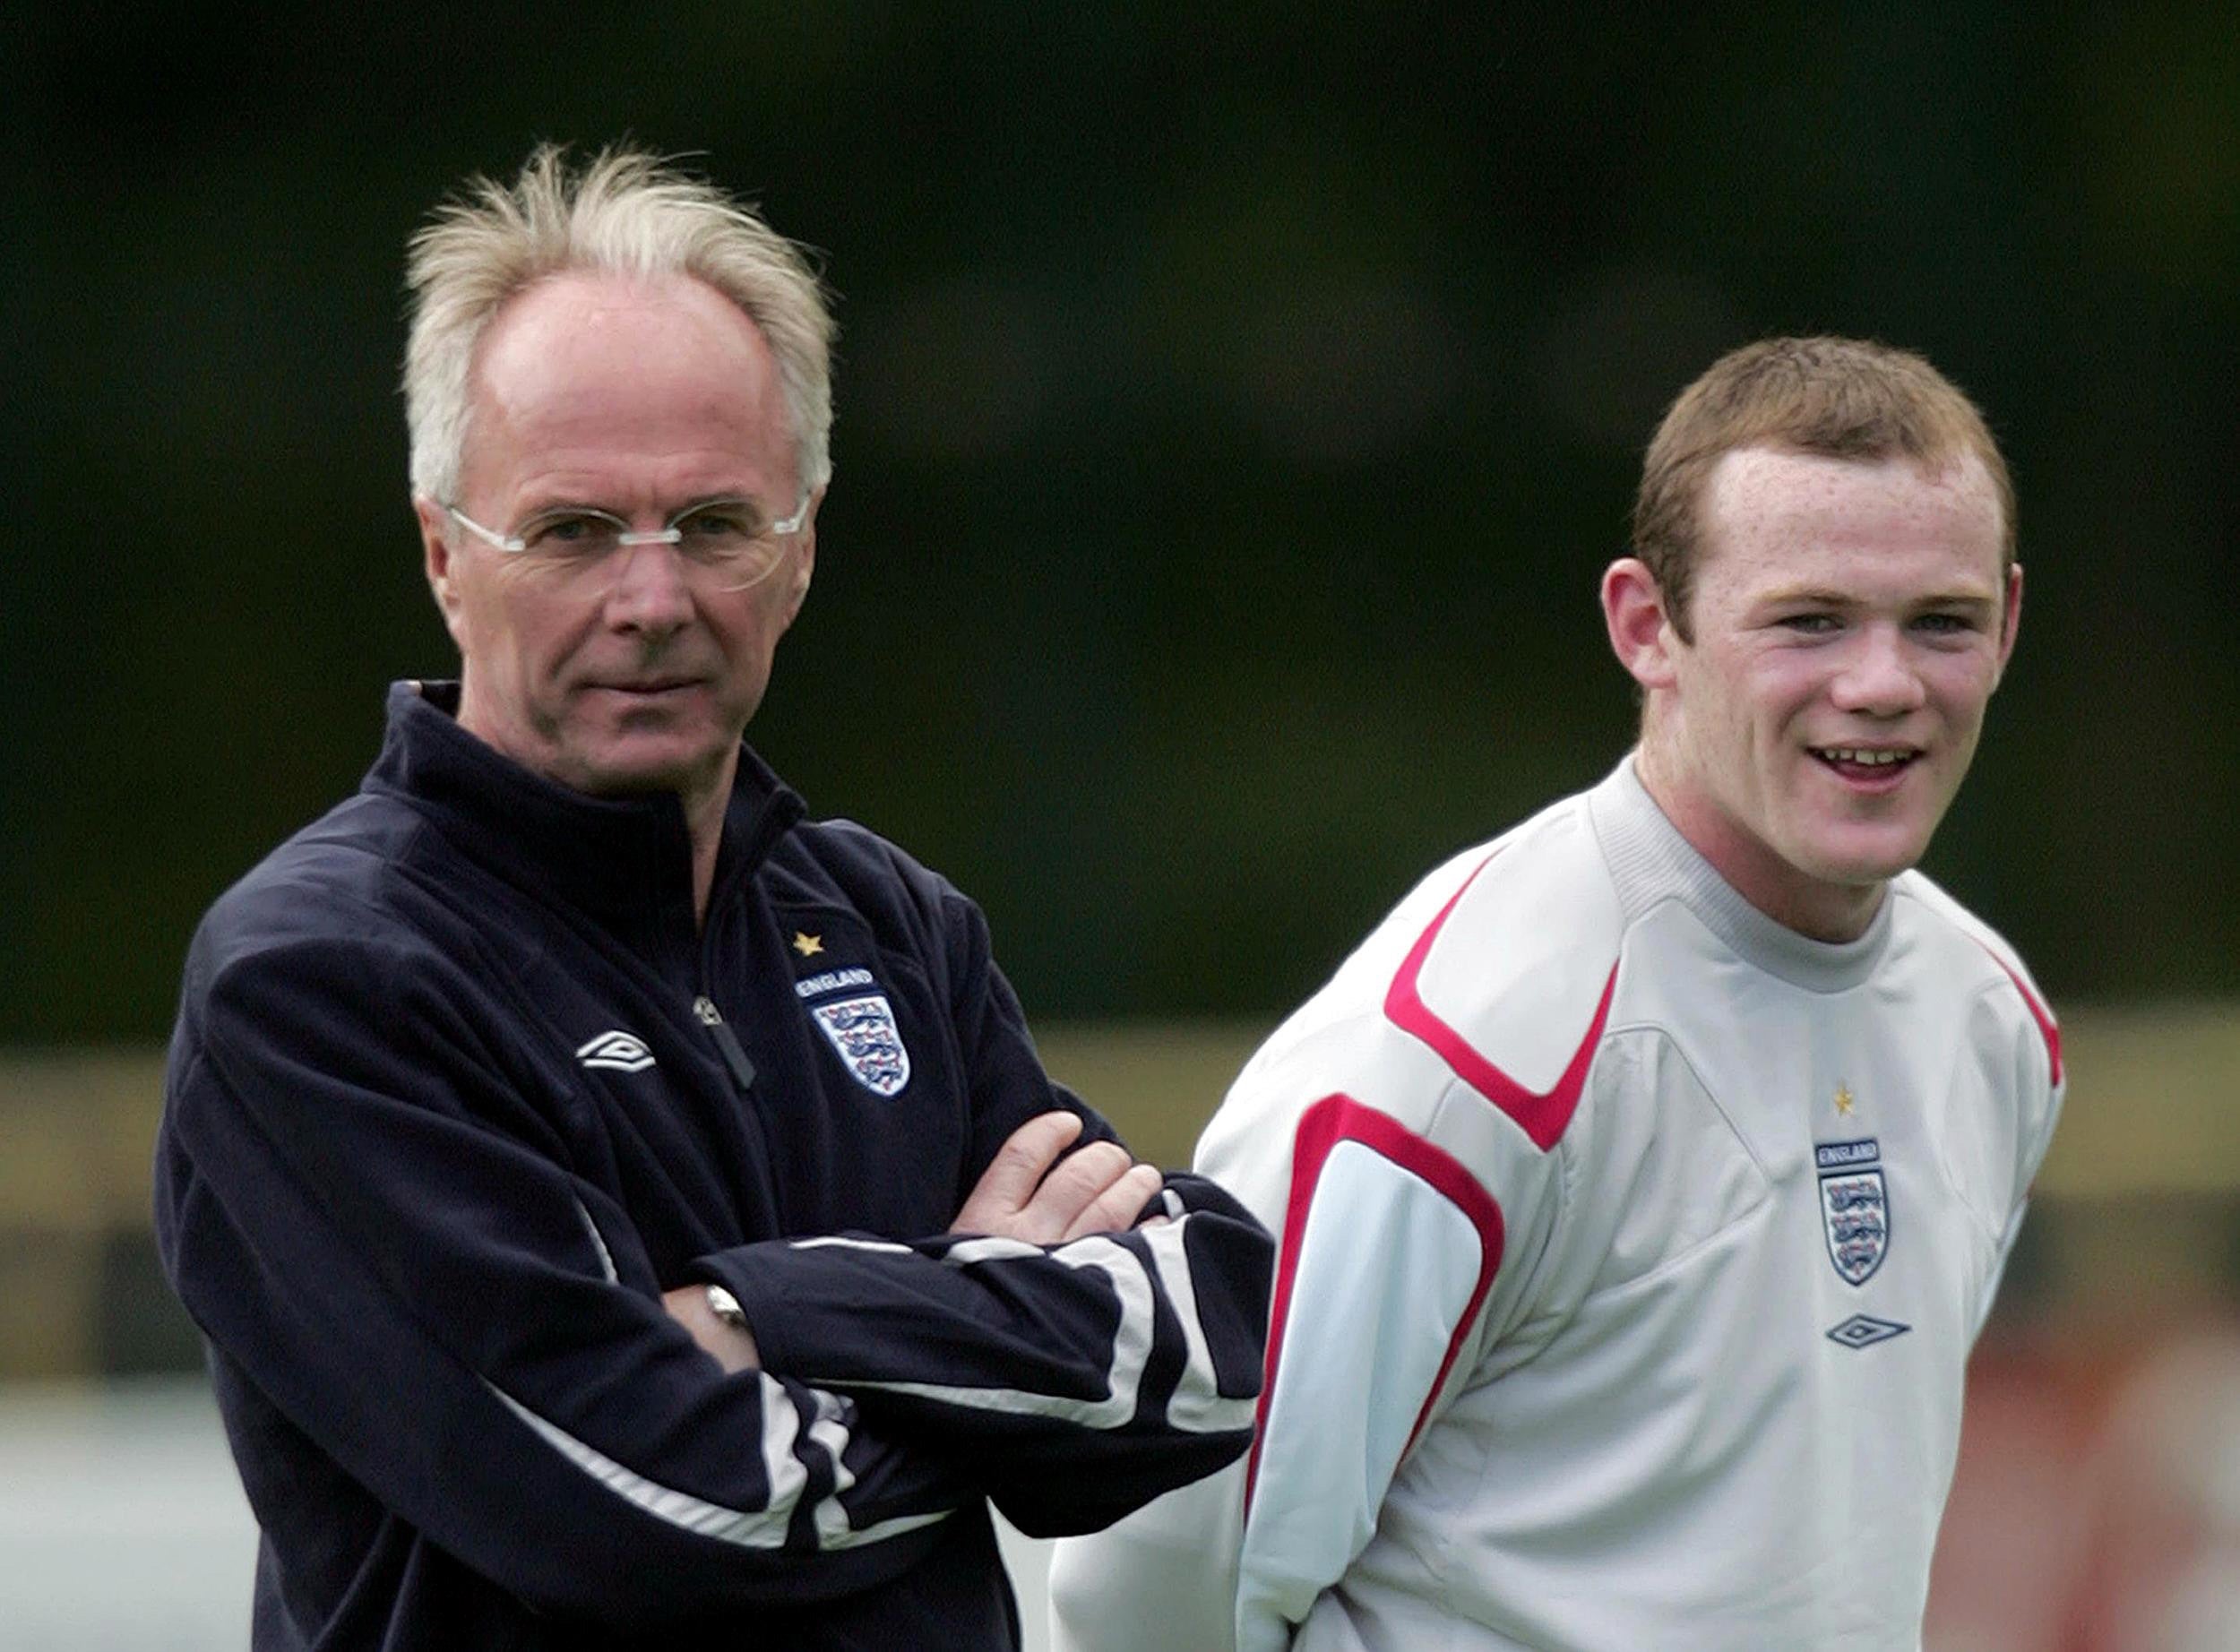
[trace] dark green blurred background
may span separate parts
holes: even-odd
[[[272,843],[351,787],[376,744],[384,684],[452,666],[418,571],[397,395],[402,243],[425,211],[470,170],[513,171],[533,140],[635,138],[697,163],[824,253],[843,324],[834,487],[821,520],[819,584],[752,737],[821,813],[859,816],[948,873],[987,907],[1007,966],[1036,1014],[1270,1013],[1305,993],[1423,867],[1614,762],[1634,715],[1591,601],[1598,570],[1620,547],[1640,447],[1666,400],[1722,348],[1770,331],[1839,330],[1920,348],[1983,402],[2017,472],[2029,589],[2023,640],[1983,754],[1929,867],[2019,942],[2058,999],[2230,993],[2237,987],[2232,563],[2240,515],[2240,32],[2228,4],[1562,7],[757,4],[389,7],[326,16],[159,4],[68,23],[49,5],[3,25],[20,142],[5,184],[12,313],[4,346],[22,475],[1,595],[9,753],[0,773],[0,1043],[149,1039],[167,1026],[185,940],[203,905]]]

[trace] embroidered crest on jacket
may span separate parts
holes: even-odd
[[[810,1011],[857,1082],[881,1097],[894,1097],[908,1084],[911,1069],[909,1053],[901,1038],[891,1004],[884,994],[875,993],[809,1006]]]

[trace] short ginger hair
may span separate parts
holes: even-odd
[[[1633,553],[1646,564],[1664,598],[1667,615],[1683,642],[1693,641],[1688,609],[1694,572],[1703,555],[1702,506],[1710,473],[1725,454],[1753,447],[1868,463],[1902,457],[1932,470],[1976,458],[1992,480],[2000,510],[2004,564],[2013,564],[2016,541],[2015,502],[2010,472],[1980,412],[1962,391],[1917,354],[1875,342],[1823,336],[1772,338],[1746,345],[1723,357],[1677,396],[1649,445],[1633,515]]]

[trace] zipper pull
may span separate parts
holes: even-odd
[[[755,1078],[755,1069],[711,999],[703,994],[695,998],[693,1007],[697,1019],[711,1030],[729,1070],[743,1092],[751,1089]]]

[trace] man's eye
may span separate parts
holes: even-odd
[[[1938,635],[1956,635],[1968,633],[1975,629],[1974,622],[1964,615],[1951,613],[1934,613],[1920,615],[1915,622],[1917,628]]]
[[[1838,624],[1834,616],[1824,613],[1806,613],[1783,616],[1776,623],[1784,628],[1803,634],[1823,634],[1834,630]]]
[[[678,519],[675,525],[687,540],[713,541],[719,542],[752,539],[762,530],[762,518],[750,508],[745,506],[702,508]]]
[[[599,517],[585,513],[570,513],[538,519],[523,527],[521,537],[530,549],[555,552],[580,552],[614,535],[613,524]]]

